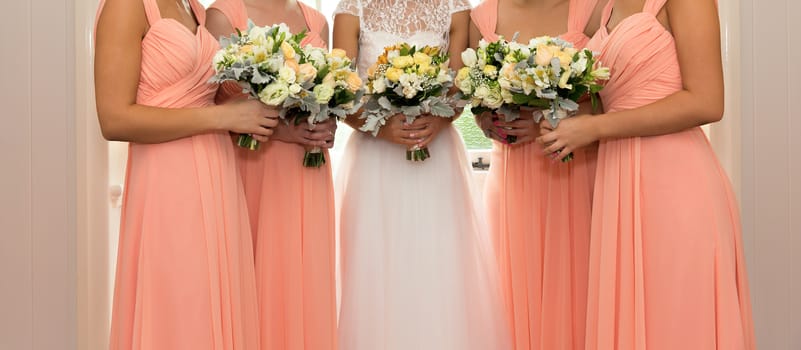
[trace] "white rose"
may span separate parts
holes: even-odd
[[[386,83],[384,79],[379,79],[372,82],[372,89],[374,93],[384,93],[386,90]]]
[[[215,55],[213,59],[213,65],[216,70],[220,65],[225,59],[226,54],[225,50],[219,50]]]
[[[475,89],[474,94],[473,92],[474,97],[482,99],[486,98],[490,93],[490,91],[488,87],[484,85],[481,85]]]
[[[326,84],[319,84],[313,88],[313,93],[318,104],[326,104],[330,101],[333,96],[334,92],[334,88],[330,85]]]
[[[287,84],[292,84],[296,82],[296,74],[294,70],[289,67],[284,66],[279,69],[278,79],[283,82]]]
[[[258,26],[254,26],[249,30],[247,34],[250,39],[253,40],[263,40],[267,38],[267,33],[269,28],[262,27]]]
[[[478,60],[478,58],[477,54],[475,50],[471,48],[469,48],[462,52],[461,56],[463,64],[468,67],[473,67],[477,64]]]
[[[489,108],[496,109],[501,107],[504,101],[500,89],[492,89],[486,97],[484,97],[484,101],[485,105]]]
[[[459,81],[458,87],[463,93],[468,95],[473,93],[473,81],[469,77],[467,78]]]
[[[271,106],[278,106],[282,104],[286,99],[289,95],[289,85],[279,82],[275,82],[265,87],[259,94],[259,99],[264,103]]]
[[[315,67],[319,69],[321,67],[325,66],[327,63],[324,51],[319,49],[314,49],[309,52],[309,56],[308,57],[309,59]]]
[[[293,95],[297,95],[302,89],[302,87],[298,84],[291,84],[289,87],[289,92]]]
[[[404,86],[402,91],[405,98],[410,99],[416,96],[416,95],[418,91],[414,87],[408,86]]]
[[[283,67],[283,63],[282,60],[278,57],[273,57],[271,58],[270,58],[264,62],[264,66],[266,66],[266,70],[269,72],[273,73],[277,72]]]

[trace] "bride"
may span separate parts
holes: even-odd
[[[408,126],[402,114],[391,118],[376,137],[357,131],[351,136],[345,149],[338,179],[342,268],[342,288],[339,333],[340,350],[408,349],[435,350],[503,350],[509,348],[509,332],[504,322],[492,250],[484,228],[471,179],[471,170],[460,136],[448,119],[430,116],[419,118]],[[469,0],[341,0],[335,13],[333,44],[355,58],[362,78],[386,46],[404,42],[419,46],[428,45],[448,48],[452,69],[461,66],[460,53],[468,46]],[[412,162],[404,158],[405,151],[413,146],[428,146],[432,157],[424,161]],[[352,115],[346,122],[357,130],[363,121]]]

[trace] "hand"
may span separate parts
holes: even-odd
[[[387,119],[386,123],[380,128],[377,137],[393,143],[408,146],[413,146],[419,143],[421,139],[411,136],[423,128],[411,129],[404,128],[409,124],[406,124],[406,117],[402,114],[399,113]]]
[[[540,124],[540,130],[542,135],[536,140],[544,146],[544,154],[549,155],[553,160],[565,158],[572,152],[578,149],[588,145],[598,140],[598,136],[597,129],[593,121],[599,117],[588,115],[582,115],[574,117],[567,118],[560,121],[558,127],[554,129],[545,119]]]
[[[219,129],[224,130],[228,130],[240,134],[248,134],[252,135],[254,139],[260,142],[266,142],[273,133],[273,129],[278,123],[278,110],[268,106],[257,100],[247,100],[241,99],[221,106],[225,109],[221,116],[220,121],[221,125]]]
[[[411,137],[420,140],[416,145],[419,148],[424,148],[428,146],[438,134],[443,129],[448,126],[451,122],[450,118],[444,118],[427,114],[416,118],[412,124],[405,126],[403,130],[412,131]]]
[[[498,133],[504,137],[504,143],[509,143],[517,145],[529,143],[536,140],[541,134],[540,131],[540,127],[535,121],[534,114],[541,114],[540,110],[521,108],[520,114],[520,118],[511,122],[506,122],[502,116],[499,120],[494,122],[494,124],[498,129]],[[507,142],[507,136],[515,136],[514,142]]]
[[[484,134],[487,138],[495,140],[502,143],[507,143],[505,138],[500,135],[498,128],[494,123],[494,119],[497,119],[497,115],[490,112],[485,112],[475,116],[475,122],[478,127],[482,130]]]
[[[289,143],[293,143],[309,147],[333,148],[334,142],[334,137],[337,127],[336,119],[332,118],[327,121],[311,125],[304,121],[296,125],[291,119],[288,124],[283,122],[278,124],[273,135],[273,139]]]

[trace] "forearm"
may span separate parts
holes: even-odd
[[[673,133],[713,122],[719,121],[722,115],[722,104],[700,98],[685,90],[682,90],[670,96],[645,106],[637,108],[601,114],[593,118],[599,139],[655,136]]]
[[[102,133],[107,140],[116,141],[123,141],[141,143],[160,143],[223,129],[221,125],[221,112],[218,106],[198,108],[169,109],[137,105],[133,105],[111,111],[100,111],[99,114]]]

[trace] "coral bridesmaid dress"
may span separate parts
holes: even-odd
[[[301,145],[273,140],[261,145],[258,151],[237,149],[237,159],[244,184],[253,235],[261,331],[261,350],[323,350],[336,348],[335,222],[333,185],[329,154],[325,151],[327,163],[319,168],[306,168],[302,164],[305,149]],[[326,19],[322,14],[298,1],[309,30],[303,43],[325,48],[325,41],[318,35],[326,27]],[[233,26],[242,30],[247,28],[248,15],[242,0],[218,0],[210,7],[221,11]]]
[[[227,132],[214,132],[158,144],[130,144],[121,224],[110,342],[111,350],[223,350],[258,349],[258,314],[254,307],[257,301],[251,239],[241,182],[237,174],[234,150]],[[161,17],[156,0],[143,0],[150,28],[142,42],[141,74],[136,103],[143,105],[166,108],[193,108],[213,105],[217,86],[207,83],[213,73],[211,61],[218,47],[217,41],[204,27],[205,13],[202,5],[192,0],[191,6],[199,23],[196,34],[190,31],[178,21]]]
[[[574,152],[575,159],[568,163],[554,162],[542,154],[542,146],[535,142],[519,145],[509,145],[493,142],[491,164],[485,190],[485,195],[490,227],[497,251],[504,295],[514,336],[515,348],[519,350],[538,349],[583,349],[584,335],[592,193],[592,185],[594,178],[596,149],[590,148]],[[589,39],[584,33],[584,29],[592,14],[597,0],[571,0],[569,4],[568,31],[560,36],[581,49]],[[474,8],[470,16],[486,41],[497,41],[498,0],[488,0]]]
[[[658,136],[603,140],[600,144],[593,211],[586,350],[755,349],[738,207],[728,180],[702,130],[695,127],[680,132]],[[667,0],[646,0],[644,10],[621,21],[610,34],[605,27],[614,5],[611,0],[605,9],[601,27],[588,46],[600,52],[602,62],[611,69],[612,77],[601,94],[607,112],[637,108],[664,98],[682,89],[682,79],[674,39],[655,17]]]

